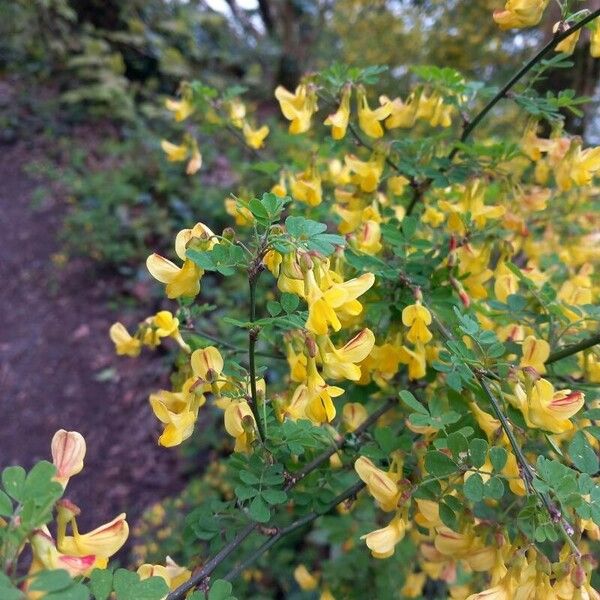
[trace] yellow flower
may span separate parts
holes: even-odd
[[[117,355],[124,355],[132,357],[136,357],[140,354],[141,346],[141,342],[139,339],[132,337],[122,323],[116,322],[110,327],[109,334],[111,339],[115,345]]]
[[[360,537],[365,540],[367,546],[371,551],[373,557],[379,559],[387,558],[393,555],[395,550],[395,546],[403,539],[406,529],[406,523],[401,517],[397,516],[385,527],[374,531]]]
[[[300,405],[305,405],[305,413],[308,418],[316,424],[320,424],[330,422],[335,418],[336,413],[336,409],[332,399],[343,394],[344,390],[340,387],[328,385],[321,375],[317,371],[315,358],[307,357],[307,376],[306,383],[300,385],[296,391],[298,395],[296,401]]]
[[[143,564],[138,568],[137,573],[140,577],[140,581],[153,577],[161,577],[167,584],[171,591],[175,589],[188,580],[191,576],[191,571],[178,565],[167,555],[165,566],[148,564]]]
[[[590,52],[592,57],[596,58],[600,57],[600,19],[595,19],[593,28],[591,33],[590,42]]]
[[[561,52],[569,55],[572,54],[575,49],[581,33],[581,29],[579,29],[567,37],[554,47],[555,52]],[[560,26],[560,22],[556,22],[553,28],[553,32],[555,33],[559,30]]]
[[[392,109],[390,101],[385,99],[382,105],[378,108],[374,110],[370,109],[364,88],[360,86],[357,91],[358,115],[359,126],[364,133],[370,137],[375,138],[380,138],[385,134],[380,122],[386,119],[390,114]]]
[[[101,559],[107,559],[118,551],[128,538],[129,529],[124,512],[111,521],[85,534],[80,535],[74,515],[70,519],[73,535],[69,536],[65,535],[66,524],[59,528],[57,535],[57,547],[61,553],[83,557],[91,555]]]
[[[357,334],[341,348],[337,349],[327,337],[326,342],[322,342],[323,350],[323,370],[325,377],[333,379],[347,379],[353,381],[358,381],[361,376],[361,370],[357,363],[363,361],[370,353],[373,348],[375,341],[375,337],[371,329],[365,328]]]
[[[353,403],[348,403],[344,405],[342,413],[342,419],[345,429],[350,432],[354,431],[367,419],[368,415],[367,411],[363,404],[355,402]]]
[[[311,574],[308,570],[305,565],[301,564],[295,568],[294,573],[294,577],[296,581],[300,587],[303,591],[311,591],[316,589],[318,585],[318,578]]]
[[[354,179],[362,191],[367,192],[372,192],[377,189],[383,170],[383,157],[373,155],[369,161],[362,161],[353,155],[345,155],[345,162],[346,165],[354,175]]]
[[[420,343],[427,344],[432,338],[432,334],[426,327],[431,324],[432,320],[431,314],[427,308],[423,306],[418,300],[416,303],[405,307],[402,312],[402,320],[404,325],[410,328],[406,336],[408,340],[414,344]]]
[[[181,348],[187,352],[191,351],[190,347],[184,341],[179,330],[179,319],[175,318],[171,312],[166,310],[164,311],[159,311],[152,319],[153,324],[156,328],[155,334],[159,339],[165,337],[172,337],[179,344]]]
[[[550,346],[545,340],[537,339],[531,335],[525,338],[522,345],[522,357],[519,365],[521,368],[530,367],[535,369],[540,374],[546,373],[545,362],[548,358],[550,353]]]
[[[368,490],[383,511],[388,512],[394,511],[397,507],[398,501],[400,497],[400,491],[395,481],[391,476],[375,466],[371,460],[361,455],[355,462],[354,467],[359,477],[366,485]]]
[[[171,162],[179,162],[184,161],[188,156],[189,150],[187,144],[176,145],[166,140],[161,140],[161,147],[167,156],[167,160]]]
[[[235,128],[241,129],[244,125],[244,121],[246,114],[246,108],[245,104],[238,99],[234,99],[228,103],[228,116],[231,123]]]
[[[516,294],[519,288],[518,278],[506,265],[504,260],[500,260],[496,268],[495,273],[494,293],[499,301],[506,302],[509,295]]]
[[[54,434],[51,444],[51,452],[54,466],[56,467],[56,472],[55,479],[65,488],[70,478],[80,472],[83,467],[83,462],[86,452],[86,444],[85,440],[81,434],[75,431],[68,431],[61,429]]]
[[[441,126],[445,128],[450,127],[452,123],[451,116],[454,109],[454,106],[445,104],[443,97],[436,93],[433,94],[429,97],[423,92],[419,98],[416,117],[422,119],[429,121],[430,125],[433,127]]]
[[[224,203],[226,212],[235,218],[235,224],[241,226],[248,226],[254,224],[254,218],[249,209],[243,206],[234,198],[227,198]]]
[[[375,255],[381,251],[382,247],[381,240],[381,228],[378,222],[374,220],[367,220],[360,225],[358,229],[349,239],[349,241],[352,247],[362,253],[370,255]]]
[[[345,282],[334,284],[325,291],[321,290],[314,277],[314,268],[306,270],[305,279],[306,296],[309,307],[309,314],[306,326],[308,330],[318,335],[326,335],[330,324],[334,331],[338,331],[342,328],[338,313],[344,313],[355,316],[362,312],[362,306],[357,298],[371,288],[375,281],[374,274],[366,273],[357,278],[352,279]]]
[[[537,25],[541,19],[549,0],[507,0],[504,10],[498,10],[494,11],[493,18],[502,30],[517,28],[531,27]]]
[[[351,87],[347,84],[343,89],[339,108],[336,112],[328,116],[324,122],[325,126],[331,126],[332,128],[331,134],[333,139],[337,140],[344,139],[349,122],[350,114]]]
[[[291,195],[297,200],[304,202],[313,207],[319,205],[322,200],[322,188],[320,175],[315,165],[311,164],[303,173],[291,178]]]
[[[564,433],[573,429],[573,423],[569,420],[584,406],[584,393],[576,391],[566,390],[555,391],[553,385],[545,379],[540,379],[533,384],[527,394],[519,384],[515,389],[515,397],[507,397],[522,412],[526,422],[529,427],[539,428],[557,434]]]
[[[95,568],[105,568],[107,562],[102,559],[97,559],[95,555],[75,556],[66,554],[59,552],[53,539],[45,525],[39,529],[31,536],[30,541],[32,552],[32,561],[29,573],[30,576],[42,570],[63,569],[67,571],[71,577],[84,576],[89,576],[90,572]],[[42,597],[34,592],[29,591],[27,598],[36,599]]]
[[[430,206],[427,206],[425,210],[421,219],[423,222],[428,224],[432,227],[436,228],[443,223],[445,219],[445,215],[441,212]]]
[[[409,573],[402,588],[401,588],[400,592],[404,598],[420,598],[427,578],[427,576],[423,571],[418,573]]]
[[[191,244],[198,244],[205,250],[210,250],[217,243],[213,233],[208,227],[201,223],[197,223],[194,228],[181,230],[177,235],[175,243],[176,253],[180,259],[184,261],[183,266],[179,267],[169,260],[155,253],[149,256],[146,262],[147,267],[152,276],[160,282],[165,284],[167,297],[172,299],[182,296],[194,297],[200,292],[200,279],[203,272],[194,262],[187,258],[186,253],[187,247]]]
[[[400,358],[400,362],[408,366],[408,374],[410,380],[420,379],[426,375],[426,360],[425,349],[422,344],[416,344],[414,351],[405,346],[401,346]]]
[[[235,452],[248,452],[254,439],[254,435],[256,424],[252,411],[249,405],[246,401],[233,401],[226,407],[224,415],[224,423],[226,431],[235,439]]]
[[[254,129],[250,127],[251,126],[244,122],[243,129],[243,134],[247,144],[254,149],[260,149],[264,144],[264,140],[268,135],[270,130],[268,126],[264,125],[258,129]]]
[[[192,141],[190,146],[191,156],[186,167],[186,172],[188,175],[192,175],[196,173],[201,167],[202,163],[202,156],[199,149],[198,145],[195,139]]]
[[[312,115],[318,110],[316,93],[312,87],[302,84],[298,86],[293,94],[287,90],[282,86],[278,86],[275,91],[275,96],[279,103],[282,112],[285,118],[291,121],[289,128],[289,132],[293,134],[298,134],[306,132],[310,129]]]
[[[149,401],[155,415],[164,425],[163,431],[158,441],[161,446],[172,447],[180,444],[191,436],[193,432],[199,406],[205,402],[204,396],[199,396],[197,401],[192,404],[187,394],[183,392],[172,392],[161,390],[150,395]]]
[[[380,96],[380,104],[385,106],[389,104],[390,110],[390,114],[385,123],[386,129],[403,128],[410,128],[414,126],[416,119],[418,103],[415,99],[414,95],[410,94],[405,104],[400,97],[391,101],[385,96]]]
[[[387,183],[387,188],[389,193],[399,196],[403,194],[405,187],[410,183],[409,179],[403,176],[396,176],[388,178]]]
[[[165,101],[165,105],[168,110],[174,113],[175,121],[179,122],[184,120],[188,118],[194,111],[194,106],[188,99],[184,98],[180,100],[176,100],[168,98]]]

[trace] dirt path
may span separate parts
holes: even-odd
[[[91,265],[82,260],[58,269],[51,258],[58,248],[56,238],[64,208],[55,198],[38,208],[32,208],[31,197],[35,184],[24,176],[20,168],[32,157],[20,146],[0,146],[0,311],[2,323],[0,327],[0,467],[19,463],[28,468],[38,459],[48,458],[51,437],[58,428],[78,430],[86,437],[88,450],[84,471],[70,482],[67,496],[82,508],[82,526],[95,526],[125,510],[134,522],[145,506],[181,488],[180,466],[175,452],[156,446],[157,425],[147,403],[148,393],[165,382],[167,369],[163,358],[155,356],[135,360],[117,359],[106,331],[117,316],[107,307],[120,285],[119,277],[97,279]]]

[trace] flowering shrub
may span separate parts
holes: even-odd
[[[204,477],[177,501],[153,508],[141,536],[157,531],[152,548],[136,548],[145,560],[167,547],[176,557],[141,565],[137,572],[105,570],[107,560],[124,543],[129,529],[123,515],[85,535],[77,530],[78,507],[61,497],[69,477],[82,469],[86,443],[76,432],[58,432],[52,444],[53,464],[40,463],[27,475],[17,466],[3,471],[0,513],[9,518],[1,529],[4,597],[108,598],[113,589],[117,598],[233,598],[234,591],[247,597],[342,598],[600,598],[592,580],[600,531],[597,405],[593,385],[600,382],[599,332],[594,263],[598,256],[595,175],[600,169],[600,147],[588,147],[562,129],[561,110],[577,111],[583,100],[567,92],[539,97],[529,82],[566,61],[583,27],[591,28],[592,52],[599,53],[600,11],[565,11],[554,38],[498,92],[448,69],[415,68],[422,82],[405,98],[374,97],[380,67],[362,69],[335,67],[307,76],[293,92],[279,86],[275,91],[289,134],[260,123],[237,94],[190,82],[166,107],[187,127],[180,140],[162,140],[163,152],[192,175],[202,170],[202,134],[224,127],[252,152],[248,177],[224,205],[236,225],[217,234],[201,221],[175,236],[173,260],[154,252],[146,266],[176,306],[146,318],[133,333],[117,322],[110,330],[117,354],[132,357],[165,343],[178,352],[172,389],[155,391],[148,401],[162,428],[158,443],[167,448],[187,443],[202,416],[219,412],[226,440]],[[504,135],[473,141],[475,130],[497,102],[508,96],[522,109],[522,124]],[[548,2],[510,0],[493,17],[502,28],[537,25]],[[18,560],[25,542],[31,545],[34,562],[18,590]],[[215,282],[230,292],[221,307],[200,304]],[[56,536],[48,530],[55,506]]]

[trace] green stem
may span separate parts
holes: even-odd
[[[252,327],[248,333],[249,376],[250,380],[251,407],[257,427],[258,434],[260,441],[264,443],[265,439],[264,424],[259,411],[256,381],[255,346],[259,331],[257,327]],[[249,274],[250,310],[250,322],[253,323],[256,319],[256,285],[259,274],[259,271],[255,271],[251,266]]]
[[[592,347],[600,343],[600,332],[596,332],[595,334],[576,343],[565,347],[550,354],[549,358],[546,360],[546,364],[550,364],[558,361],[584,350]]]

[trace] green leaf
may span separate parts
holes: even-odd
[[[53,478],[56,473],[56,467],[51,463],[47,461],[40,461],[35,465],[27,475],[23,487],[22,500],[30,499],[36,499],[42,496],[46,496],[51,486],[56,488],[56,483],[54,486]]]
[[[33,591],[44,591],[51,592],[59,590],[63,590],[71,586],[73,582],[68,572],[62,569],[54,569],[56,570],[41,571],[32,582],[30,588]]]
[[[15,500],[20,501],[26,476],[25,470],[20,466],[11,466],[3,470],[2,475],[2,484],[7,494]]]
[[[503,480],[499,477],[494,476],[487,481],[484,486],[485,492],[486,497],[489,497],[495,500],[499,500],[503,497],[505,490]]]
[[[275,317],[281,313],[282,309],[282,307],[280,303],[276,301],[272,300],[271,300],[267,302],[267,310],[272,317]]]
[[[458,459],[461,454],[466,454],[468,449],[468,441],[461,433],[455,432],[450,434],[447,438],[447,446],[450,450],[454,458]]]
[[[569,444],[568,449],[569,455],[576,468],[585,473],[592,475],[596,473],[599,469],[599,459],[584,433],[579,430],[574,436]]]
[[[504,448],[495,446],[489,449],[490,460],[492,464],[495,471],[500,471],[505,467],[508,456],[507,452]]]
[[[445,454],[439,451],[435,450],[426,453],[425,458],[425,467],[428,473],[436,477],[444,477],[456,472],[458,468],[457,464]]]
[[[22,600],[25,598],[24,594],[13,585],[9,577],[4,573],[0,570],[0,597],[3,600]]]
[[[0,491],[0,516],[4,516],[8,517],[12,515],[13,511],[13,505],[11,500],[9,496],[4,492]]]
[[[488,449],[488,442],[480,438],[476,438],[471,440],[469,444],[469,453],[473,466],[478,468],[482,466],[485,462]]]
[[[467,498],[473,502],[478,502],[482,500],[484,496],[484,484],[481,475],[478,473],[472,473],[467,479],[464,483],[463,488],[464,493]]]
[[[232,600],[232,585],[230,582],[223,580],[215,580],[212,584],[208,594],[208,600]]]
[[[254,520],[261,523],[265,523],[269,521],[270,517],[270,511],[267,505],[261,496],[256,496],[252,501],[249,507],[249,511],[252,518]]]
[[[81,583],[72,582],[71,586],[65,589],[55,591],[49,593],[44,596],[43,600],[89,600],[89,591],[87,587]],[[151,600],[150,598],[145,600]]]
[[[271,505],[275,505],[284,503],[287,499],[287,494],[282,490],[268,489],[262,491],[261,495],[264,500]]]
[[[440,502],[439,507],[439,515],[441,520],[446,526],[455,531],[457,530],[457,520],[456,515],[452,509],[444,502]]]
[[[399,391],[399,396],[404,403],[410,408],[414,410],[418,413],[425,415],[429,415],[429,412],[425,406],[418,401],[410,391],[406,390]]]
[[[89,587],[96,600],[107,600],[113,588],[113,572],[107,569],[100,569],[96,568],[91,572]]]
[[[292,313],[298,308],[299,304],[299,298],[294,294],[289,293],[285,292],[286,293],[282,293],[280,300],[281,305],[286,313]]]
[[[118,569],[114,574],[114,590],[117,596],[117,600],[161,600],[169,591],[167,584],[161,577],[153,577],[140,581],[138,575],[125,569]]]

